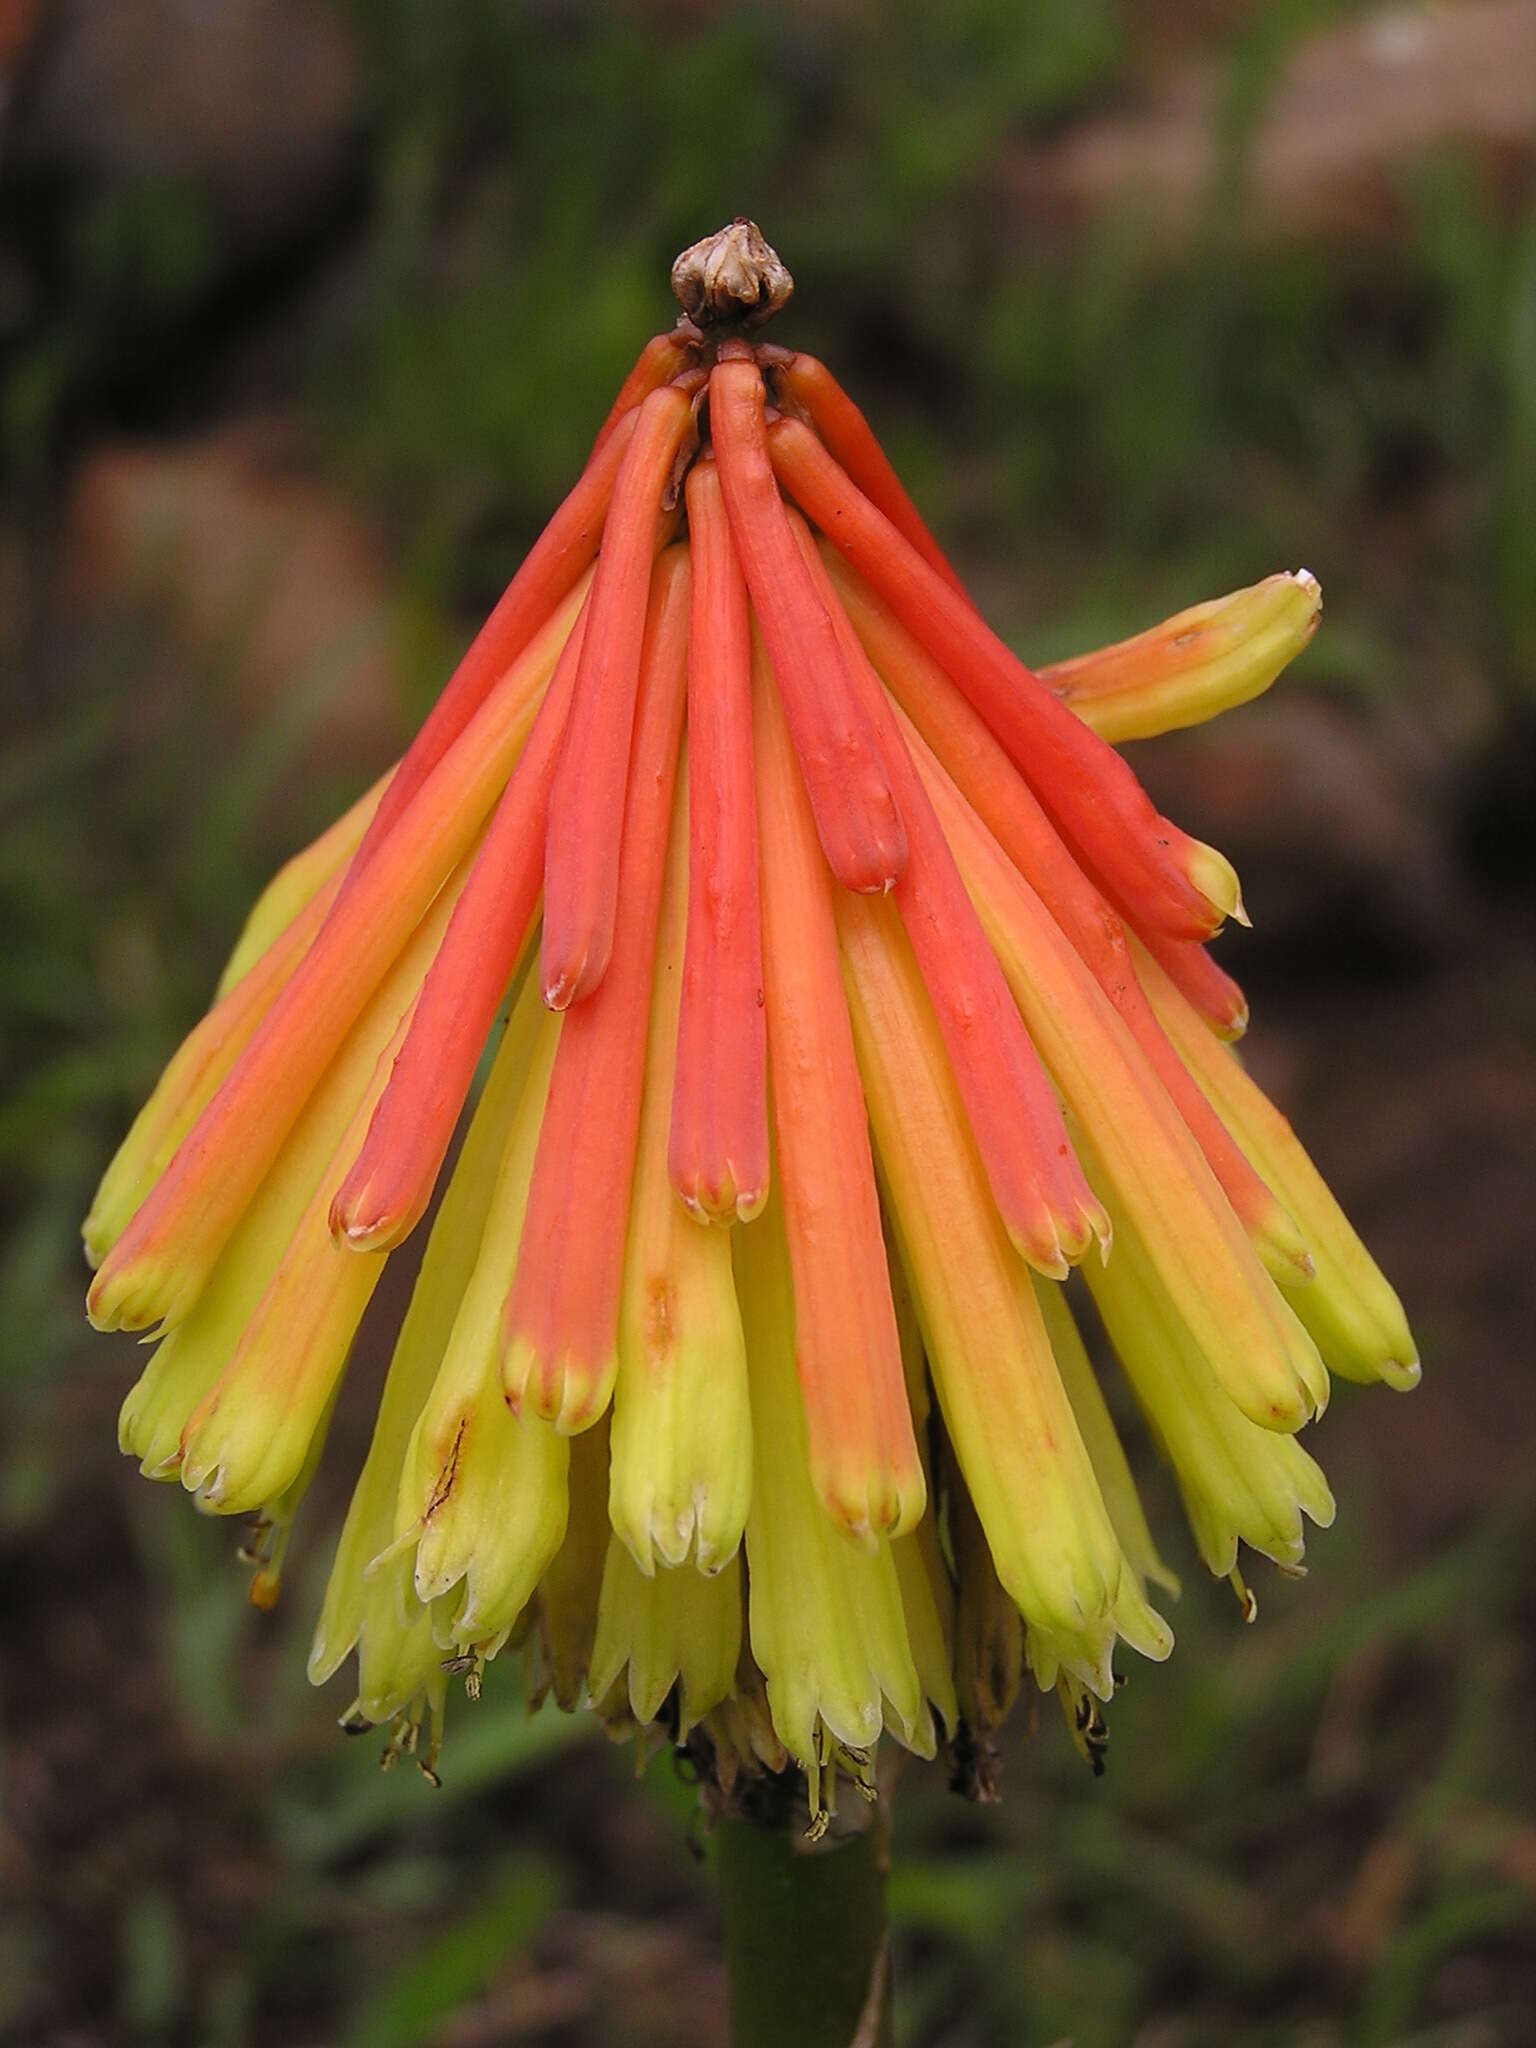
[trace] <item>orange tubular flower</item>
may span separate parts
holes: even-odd
[[[693,367],[697,351],[697,339],[681,322],[676,332],[656,335],[648,342],[615,397],[607,417],[594,440],[586,471],[596,468],[599,456],[619,429],[632,430],[634,412],[646,397]]]
[[[1235,879],[1221,857],[1157,815],[1128,766],[1054,698],[852,483],[807,426],[787,417],[776,423],[769,438],[774,470],[789,493],[960,685],[1020,766],[1068,840],[1109,876],[1117,900],[1143,908],[1148,921],[1178,937],[1205,937],[1239,908]]]
[[[542,881],[542,850],[555,762],[564,734],[586,627],[585,609],[568,638],[527,742],[498,805],[367,1130],[366,1138],[330,1208],[330,1227],[337,1240],[355,1249],[387,1250],[406,1236],[426,1211],[493,1020],[535,924]]]
[[[580,603],[569,597],[451,745],[371,859],[364,840],[312,945],[100,1269],[89,1297],[92,1318],[103,1328],[171,1327],[195,1299],[214,1261],[351,1024],[473,839],[519,753]]]
[[[643,403],[621,466],[591,596],[591,617],[575,676],[573,699],[550,797],[545,859],[545,913],[541,968],[545,1000],[552,1009],[564,1009],[599,986],[612,951],[619,890],[620,846],[612,828],[623,813],[659,504],[692,413],[687,393],[669,386],[652,393]]]
[[[825,365],[809,355],[774,349],[770,345],[761,352],[772,365],[776,389],[785,398],[802,408],[817,434],[857,487],[961,597],[966,596],[960,580],[915,508],[863,414]]]
[[[836,598],[807,528],[796,523],[802,550],[840,631],[843,648],[908,822],[911,854],[894,899],[933,1006],[997,1208],[1018,1251],[1041,1271],[1061,1280],[1096,1238],[1107,1248],[1108,1218],[1082,1176],[1042,1067],[968,897],[947,841],[894,717]]]
[[[900,706],[962,790],[971,807],[1046,905],[1124,1019],[1203,1150],[1226,1195],[1268,1262],[1285,1278],[1306,1275],[1307,1250],[1297,1230],[1196,1087],[1152,1013],[1132,962],[1122,921],[1074,860],[1022,777],[962,693],[857,577],[828,548],[830,576],[859,637]],[[1169,942],[1198,957],[1219,973],[1192,942]]]
[[[1238,985],[1199,943],[1169,939],[1162,935],[1139,929],[1137,934],[1153,959],[1219,1038],[1234,1042],[1246,1033],[1250,1015],[1247,1001]]]
[[[752,740],[750,617],[746,587],[730,534],[716,465],[700,460],[689,474],[686,497],[693,574],[688,681],[690,812],[687,935],[681,992],[669,1151],[669,1175],[681,1199],[698,1216],[719,1220],[750,1220],[762,1207],[768,1184],[766,1053]]]
[[[749,356],[718,363],[710,378],[711,429],[732,533],[770,659],[826,860],[839,882],[857,891],[887,891],[901,875],[907,852],[902,820],[830,615],[815,589],[797,546],[768,458],[762,374]]]
[[[641,351],[580,476],[397,768],[273,880],[244,928],[211,1010],[175,1056],[104,1177],[86,1225],[92,1320],[158,1336],[119,1422],[123,1449],[214,1511],[255,1516],[253,1599],[269,1605],[360,1320],[391,1250],[437,1205],[333,1568],[310,1663],[318,1683],[356,1651],[358,1691],[345,1725],[390,1724],[389,1750],[434,1768],[449,1679],[523,1643],[559,1702],[685,1747],[718,1798],[763,1773],[802,1772],[819,1827],[842,1779],[874,1796],[878,1741],[949,1756],[956,1785],[991,1795],[991,1732],[1028,1676],[1061,1697],[1076,1744],[1097,1768],[1123,1649],[1157,1661],[1173,1642],[1149,1589],[1178,1590],[1148,1528],[1099,1377],[1114,1355],[1176,1481],[1202,1562],[1241,1588],[1240,1545],[1294,1571],[1333,1497],[1298,1433],[1325,1409],[1331,1372],[1408,1389],[1420,1371],[1404,1312],[1288,1126],[1227,1049],[1247,1006],[1202,943],[1241,903],[1230,867],[1158,816],[1109,739],[1187,723],[1256,694],[1314,630],[1320,594],[1305,574],[1275,577],[1037,678],[986,629],[849,396],[817,361],[753,340],[791,282],[756,230],[740,222],[678,259],[682,321]],[[1080,1259],[1106,1346],[1085,1345],[1063,1277]]]
[[[889,1287],[864,1106],[841,987],[830,878],[818,855],[814,825],[768,662],[760,652],[754,675],[755,743],[762,856],[764,945],[769,1044],[779,1176],[794,1287],[797,1361],[809,1432],[812,1477],[829,1511],[865,1542],[878,1531],[910,1528],[922,1511],[924,1484],[904,1389],[899,1339]]]
[[[689,578],[687,550],[672,547],[655,564],[639,664],[639,699],[623,820],[619,878],[627,906],[600,989],[566,1014],[551,1080],[512,1290],[505,1311],[503,1378],[509,1401],[576,1431],[601,1417],[615,1377],[618,1308],[643,1080],[652,970],[686,691]],[[629,726],[628,705],[621,702],[611,714]],[[587,644],[600,625],[594,608]]]

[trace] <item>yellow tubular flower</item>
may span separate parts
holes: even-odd
[[[752,1652],[765,1677],[773,1726],[785,1746],[813,1778],[837,1747],[856,1755],[873,1749],[889,1712],[904,1738],[917,1730],[923,1700],[903,1617],[901,1591],[887,1538],[865,1550],[850,1543],[821,1507],[811,1483],[806,1427],[795,1374],[794,1293],[775,1174],[768,1204],[755,1224],[732,1233],[736,1280],[747,1342],[754,1429],[754,1492],[746,1530]]]
[[[680,777],[670,841],[654,978],[639,1143],[620,1310],[618,1376],[614,1395],[609,1513],[642,1574],[692,1558],[703,1572],[717,1571],[735,1554],[744,1528],[751,1487],[751,1434],[745,1352],[727,1232],[696,1219],[673,1193],[668,1163],[687,906],[689,836],[687,778]]]
[[[544,1674],[558,1704],[566,1711],[574,1711],[587,1687],[610,1531],[607,1507],[609,1480],[609,1430],[606,1420],[569,1440],[568,1513],[563,1537],[540,1581],[536,1602],[544,1660]]]
[[[957,1726],[958,1711],[954,1675],[955,1593],[940,1547],[937,1515],[929,1513],[909,1536],[893,1539],[892,1548],[910,1644],[923,1694],[942,1727],[952,1732]],[[928,1441],[931,1415],[927,1363],[915,1304],[898,1250],[890,1250],[891,1285],[909,1404],[929,1499],[936,1499]]]
[[[1189,1004],[1145,951],[1137,948],[1137,967],[1162,1025],[1196,1081],[1268,1184],[1276,1191],[1305,1232],[1314,1264],[1314,1278],[1289,1299],[1331,1371],[1364,1384],[1380,1380],[1403,1392],[1416,1386],[1422,1374],[1416,1348],[1400,1301],[1349,1222],[1289,1124],[1248,1075],[1236,1055],[1213,1038]]]
[[[1260,695],[1310,640],[1322,615],[1322,588],[1307,570],[1270,576],[1256,585],[1189,608],[1133,638],[1041,669],[1038,677],[1101,737],[1114,743],[1149,737],[1200,723]]]
[[[445,894],[353,1029],[336,1060],[295,1127],[190,1316],[163,1340],[121,1411],[118,1440],[151,1477],[180,1476],[183,1430],[235,1355],[345,1137],[355,1111],[422,980],[451,906],[451,894]],[[259,1379],[249,1392],[251,1430],[257,1440],[282,1419],[283,1393]]]
[[[492,1641],[514,1624],[564,1535],[569,1442],[539,1417],[518,1420],[508,1409],[501,1390],[498,1346],[506,1277],[515,1264],[542,1114],[560,1033],[560,1020],[540,1012],[536,978],[528,977],[511,1029],[520,1034],[533,1018],[536,1038],[476,1257],[430,1394],[420,1411],[402,1464],[394,1541],[415,1548],[414,1582],[418,1599],[430,1601],[465,1580],[465,1600],[454,1624],[454,1637],[467,1647]]]
[[[1304,1555],[1303,1512],[1322,1528],[1332,1523],[1335,1504],[1320,1469],[1294,1438],[1255,1426],[1214,1383],[1180,1316],[1173,1310],[1149,1254],[1131,1224],[1117,1217],[1117,1255],[1104,1266],[1084,1273],[1107,1334],[1178,1480],[1203,1561],[1214,1574],[1227,1577],[1236,1567],[1239,1540],[1287,1568],[1299,1566]]]
[[[1177,1598],[1181,1583],[1158,1554],[1122,1444],[1063,1288],[1035,1277],[1034,1289],[1056,1362],[1121,1547],[1143,1593],[1150,1581]]]
[[[478,1251],[541,1022],[540,1005],[528,999],[516,1005],[439,1210],[392,1357],[366,1462],[355,1488],[336,1553],[310,1655],[308,1672],[313,1683],[323,1684],[356,1646],[366,1696],[375,1699],[389,1692],[373,1678],[377,1637],[394,1638],[407,1611],[416,1618],[428,1648],[432,1642],[427,1609],[416,1599],[409,1558],[401,1553],[388,1567],[372,1570],[373,1561],[393,1543],[401,1478],[412,1433],[438,1373]]]
[[[1106,999],[1053,921],[914,734],[911,738],[957,851],[962,873],[1048,1069],[1065,1097],[1068,1109],[1103,1161],[1104,1182],[1142,1231],[1159,1270],[1217,1377],[1247,1414],[1267,1427],[1295,1429],[1327,1404],[1328,1378],[1315,1348],[1281,1303],[1194,1141]]]
[[[593,1701],[602,1701],[624,1677],[630,1711],[640,1727],[656,1720],[674,1684],[678,1689],[677,1728],[684,1735],[733,1691],[742,1635],[742,1590],[739,1563],[735,1556],[711,1578],[687,1568],[664,1568],[645,1575],[616,1535],[607,1547],[588,1685]]]
[[[849,896],[839,903],[839,923],[861,1072],[944,1418],[1004,1586],[1062,1662],[1107,1694],[1123,1559],[1054,1361],[1028,1276],[992,1206],[915,962],[891,906]]]

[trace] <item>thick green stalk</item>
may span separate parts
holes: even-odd
[[[860,1830],[807,1843],[799,1823],[777,1825],[736,1817],[723,1818],[716,1827],[726,1925],[732,2048],[895,2048],[885,1893],[888,1839],[882,1808],[874,1810]]]

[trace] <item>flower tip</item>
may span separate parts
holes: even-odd
[[[1316,1277],[1316,1265],[1310,1247],[1292,1217],[1279,1201],[1272,1197],[1265,1208],[1255,1216],[1245,1214],[1244,1219],[1265,1270],[1278,1285],[1286,1289],[1310,1285]]]
[[[867,1469],[813,1473],[814,1486],[824,1512],[856,1548],[868,1555],[876,1554],[881,1538],[906,1535],[918,1526],[926,1505],[926,1484],[919,1464],[910,1471],[893,1466],[873,1471]]]
[[[551,1418],[558,1434],[568,1436],[581,1434],[598,1422],[607,1407],[609,1392],[585,1375],[577,1375],[567,1372],[562,1381],[559,1404]]]
[[[709,1579],[717,1578],[740,1553],[741,1535],[739,1530],[732,1530],[728,1547],[714,1539],[706,1517],[707,1492],[702,1487],[695,1493],[693,1562],[695,1568],[702,1577]]]
[[[1230,861],[1218,849],[1199,841],[1190,841],[1187,872],[1190,883],[1210,907],[1215,919],[1213,931],[1229,918],[1246,928],[1251,928],[1251,920],[1246,910],[1238,876]]]
[[[580,1434],[599,1421],[608,1407],[617,1370],[615,1353],[593,1365],[579,1360],[567,1350],[553,1356],[543,1355],[533,1341],[520,1335],[514,1336],[503,1353],[502,1376],[503,1397],[513,1417],[526,1421],[532,1417],[551,1423],[562,1438]]]
[[[182,1486],[193,1498],[195,1506],[203,1513],[224,1513],[228,1487],[227,1470],[223,1461],[189,1449],[184,1431],[179,1471]]]
[[[1317,1410],[1311,1397],[1298,1385],[1292,1395],[1276,1397],[1245,1409],[1249,1416],[1263,1427],[1283,1436],[1293,1436],[1317,1415]]]
[[[102,1333],[116,1327],[99,1272],[88,1286],[85,1301],[87,1318],[92,1327]]]
[[[611,944],[604,946],[592,941],[583,948],[579,957],[562,957],[554,948],[546,948],[541,955],[541,988],[546,1008],[559,1014],[592,995],[601,984],[606,974],[611,954]]]
[[[1063,1245],[1059,1221],[1042,1205],[1038,1214],[1030,1217],[1008,1216],[1003,1219],[1010,1242],[1021,1258],[1033,1269],[1049,1279],[1064,1281],[1069,1277],[1071,1266],[1070,1247]],[[1086,1229],[1081,1232],[1082,1240],[1079,1257],[1092,1236]]]
[[[97,1272],[86,1294],[86,1313],[92,1327],[101,1332],[123,1330],[147,1333],[142,1341],[156,1342],[176,1324],[193,1297],[174,1275],[148,1269],[142,1257],[126,1264],[114,1264],[110,1256]]]
[[[659,1554],[665,1567],[672,1569],[681,1568],[687,1561],[695,1540],[696,1522],[695,1512],[691,1503],[670,1515],[663,1513],[653,1516],[651,1539],[653,1554]]]
[[[331,1204],[327,1220],[330,1237],[339,1249],[361,1253],[383,1253],[394,1249],[414,1228],[421,1211],[392,1213],[370,1201],[368,1189],[354,1189],[349,1177],[338,1191]]]
[[[646,1580],[654,1579],[657,1567],[656,1534],[657,1517],[652,1513],[637,1517],[626,1513],[610,1495],[610,1521],[614,1534],[622,1544],[636,1568]]]
[[[868,847],[843,857],[835,870],[840,881],[855,894],[886,896],[890,893],[906,872],[908,860],[908,844],[904,825],[893,807],[886,828],[873,837]]]
[[[1098,1246],[1101,1265],[1107,1265],[1113,1246],[1113,1225],[1108,1211],[1097,1204],[1088,1217],[1093,1237]]]
[[[1066,1281],[1073,1266],[1081,1263],[1093,1245],[1097,1245],[1102,1262],[1109,1258],[1113,1235],[1112,1221],[1102,1205],[1091,1194],[1085,1199],[1080,1196],[1071,1212],[1043,1214],[1032,1228],[1020,1227],[1012,1218],[1008,1223],[1009,1236],[1020,1256],[1037,1272],[1055,1281]]]
[[[375,1579],[388,1569],[396,1560],[405,1555],[418,1544],[424,1531],[424,1517],[415,1517],[382,1548],[363,1565],[361,1575],[365,1581]]]
[[[1380,1367],[1380,1378],[1397,1392],[1411,1391],[1419,1385],[1422,1377],[1422,1366],[1419,1357],[1415,1356],[1405,1361],[1390,1359],[1383,1361]]]
[[[551,978],[545,979],[542,985],[542,995],[545,1007],[556,1013],[565,1012],[577,998],[578,984],[577,975],[562,971]]]
[[[687,1213],[700,1224],[729,1226],[754,1221],[761,1213],[768,1199],[769,1186],[767,1173],[752,1172],[743,1177],[746,1185],[738,1178],[733,1161],[728,1163],[719,1175],[682,1184],[674,1181],[673,1185]]]

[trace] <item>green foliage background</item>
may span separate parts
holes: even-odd
[[[626,1789],[627,1761],[547,1712],[527,1717],[515,1668],[453,1717],[443,1791],[379,1774],[310,1694],[302,1660],[346,1472],[333,1457],[274,1620],[243,1607],[229,1532],[113,1462],[112,1419],[132,1350],[82,1338],[76,1228],[94,1178],[166,1055],[200,1007],[265,870],[358,786],[317,741],[346,661],[317,661],[252,723],[233,703],[244,640],[267,593],[257,583],[218,643],[179,655],[153,604],[75,606],[68,575],[72,480],[90,449],[115,435],[172,444],[250,403],[277,403],[298,423],[307,472],[365,516],[395,566],[387,635],[410,715],[419,712],[583,456],[639,340],[669,319],[663,280],[676,249],[738,211],[763,223],[799,284],[784,337],[824,353],[856,391],[935,525],[1005,631],[1041,660],[1131,630],[1184,604],[1304,559],[1329,596],[1327,627],[1292,683],[1409,769],[1412,825],[1443,897],[1408,939],[1324,892],[1290,947],[1251,953],[1258,1039],[1272,1023],[1362,1221],[1405,1257],[1448,1230],[1485,1249],[1448,1277],[1431,1261],[1398,1276],[1424,1329],[1428,1384],[1462,1458],[1503,1436],[1504,1464],[1451,1484],[1436,1456],[1439,1422],[1394,1453],[1393,1397],[1378,1393],[1320,1444],[1344,1512],[1306,1588],[1264,1583],[1260,1627],[1242,1635],[1188,1557],[1169,1669],[1136,1673],[1103,1785],[1087,1780],[1043,1702],[1044,1728],[1008,1751],[1007,1804],[978,1812],[907,1782],[894,1887],[904,2040],[1450,2048],[1534,2038],[1536,1845],[1527,1723],[1535,1673],[1523,1489],[1507,1478],[1532,1447],[1528,1276],[1477,1203],[1520,1199],[1478,1135],[1532,1099],[1529,792],[1536,673],[1536,213],[1528,182],[1495,190],[1473,149],[1430,149],[1394,172],[1388,233],[1260,235],[1250,214],[1251,142],[1296,49],[1355,11],[1319,0],[1202,9],[1201,23],[1111,0],[952,0],[943,7],[501,5],[501,0],[357,0],[341,14],[359,58],[346,171],[312,224],[251,255],[214,196],[163,169],[68,175],[0,155],[1,685],[15,710],[0,768],[0,1547],[11,1597],[0,1758],[0,2035],[20,2041],[630,2043],[721,2040],[709,1851],[665,1757]],[[1216,172],[1186,234],[1126,192],[1080,221],[1023,217],[1010,168],[1076,121],[1135,101],[1163,64],[1213,66]],[[1485,1048],[1486,1120],[1406,1150],[1393,1117],[1359,1109],[1381,1065],[1421,1060],[1428,1079],[1449,1041]],[[1177,1517],[1166,1478],[1147,1462],[1165,1532]]]

